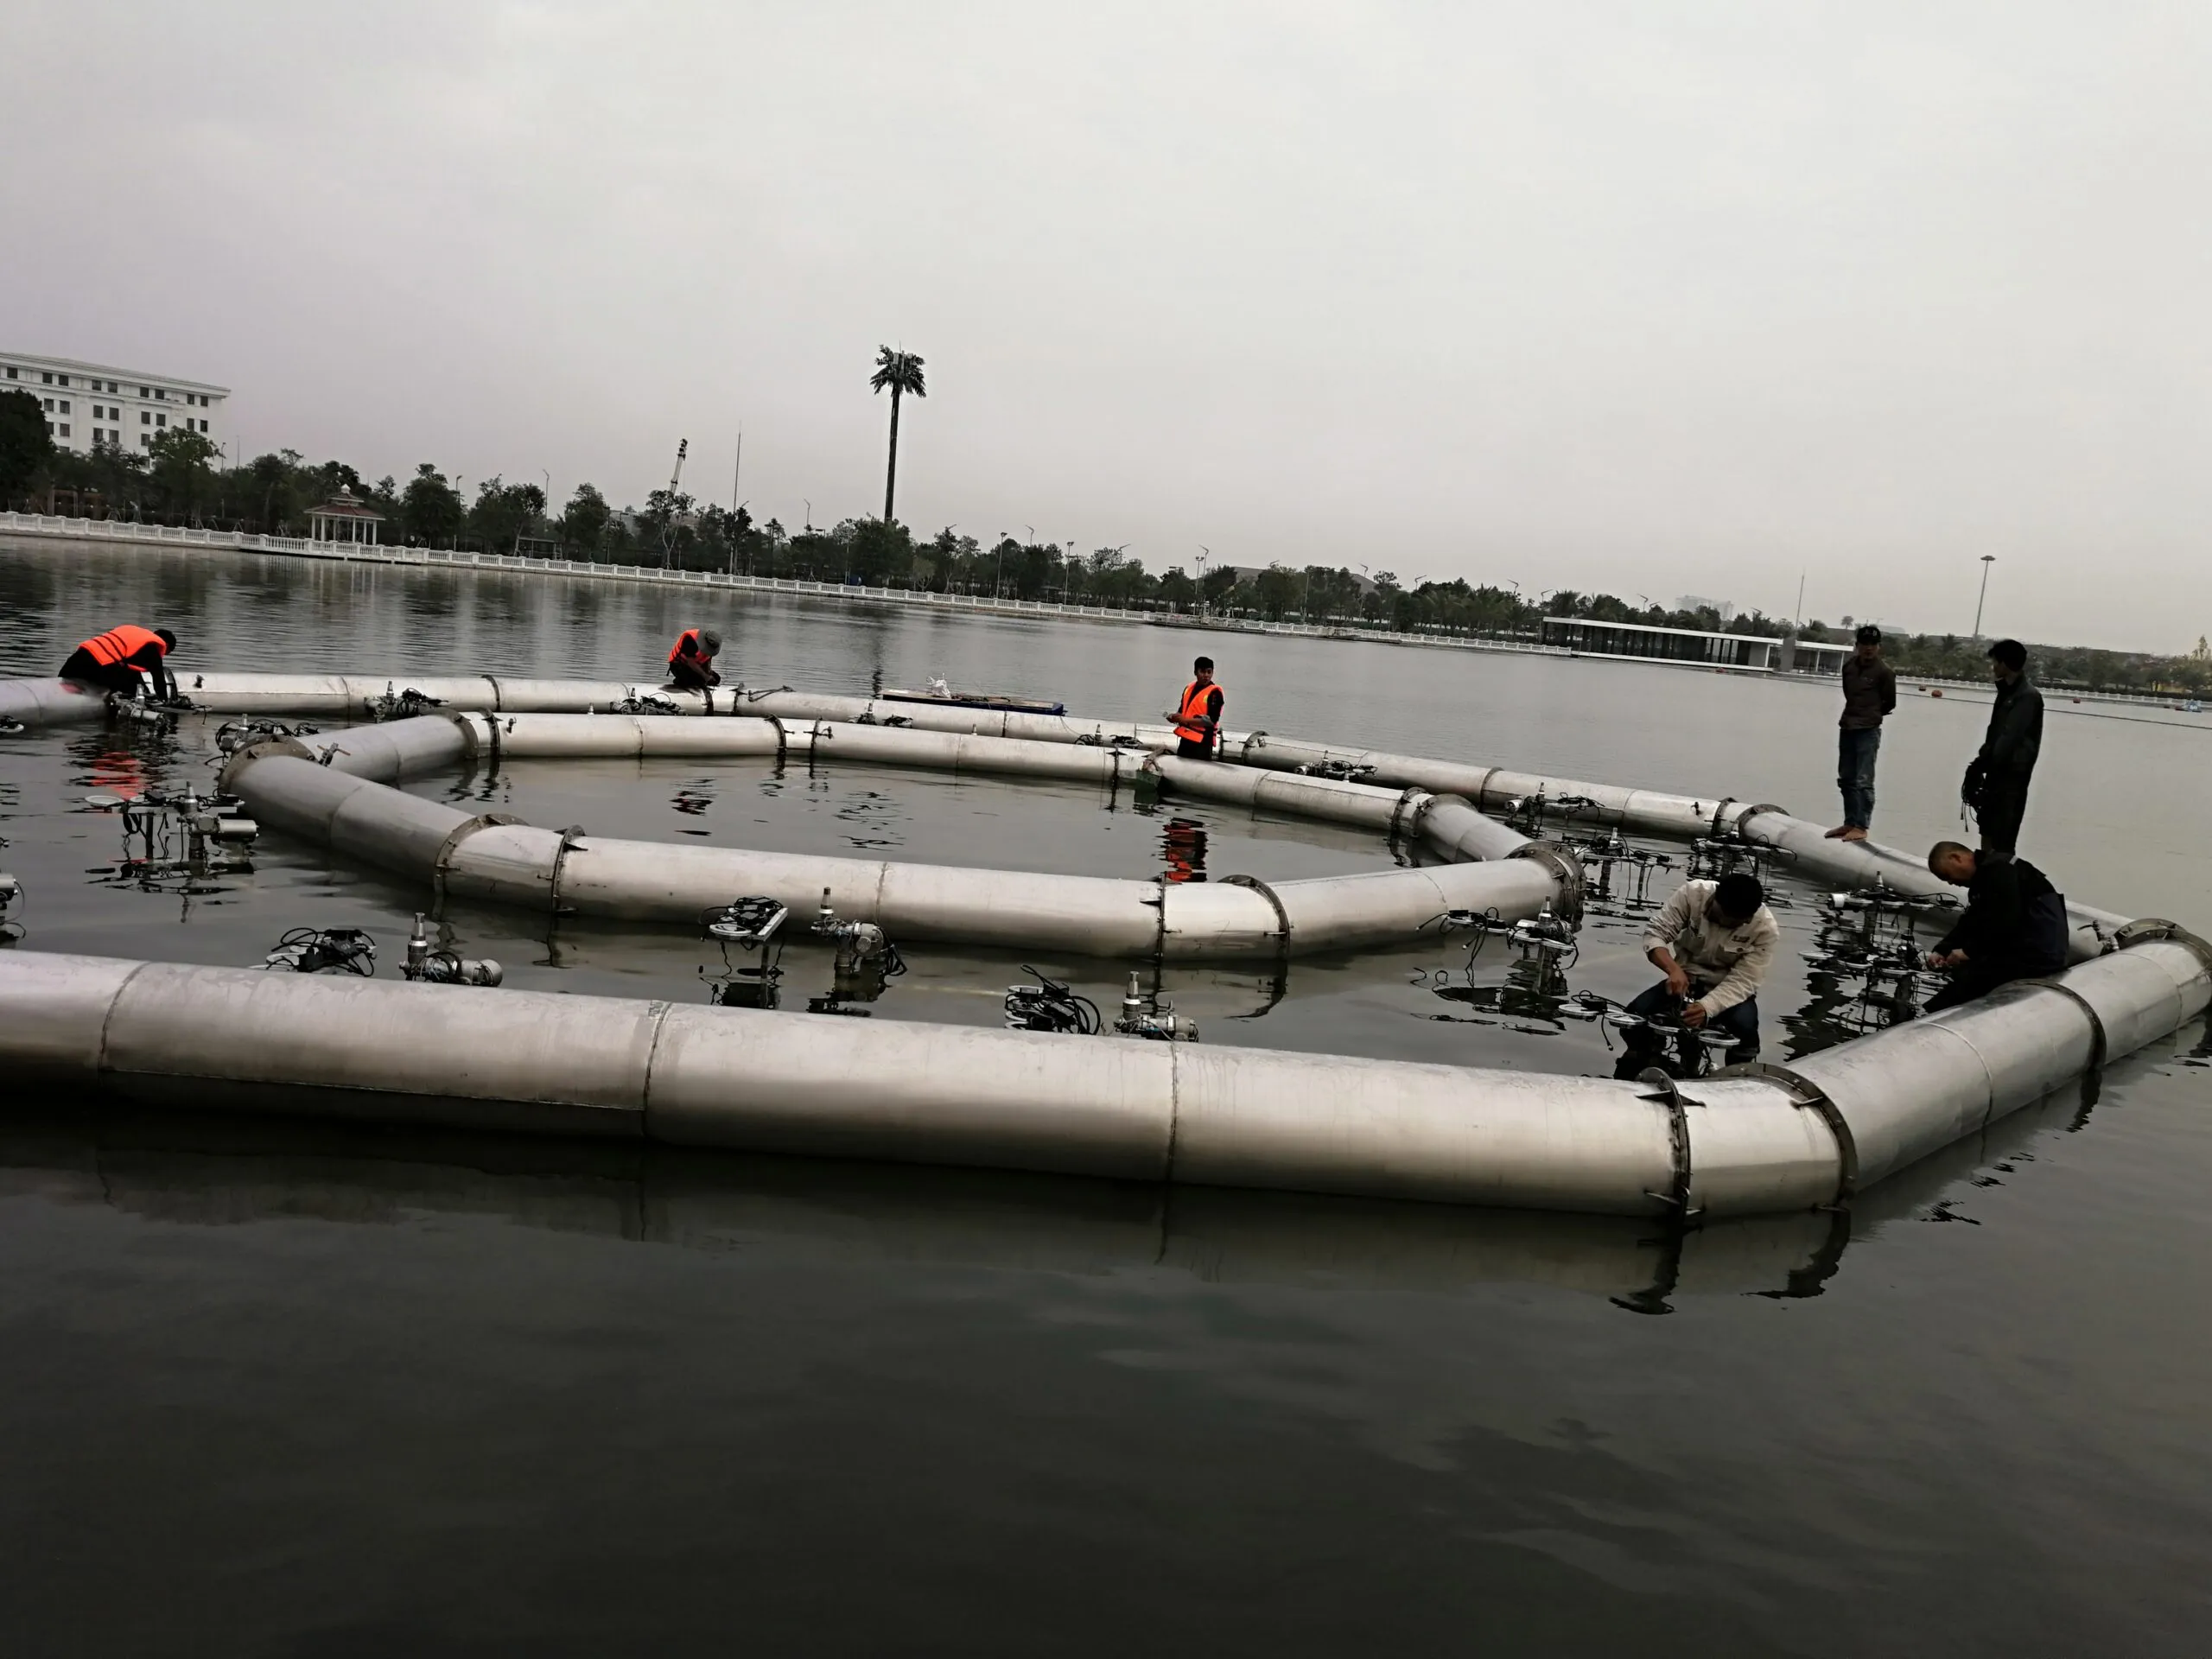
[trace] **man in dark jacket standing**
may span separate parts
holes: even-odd
[[[1841,675],[1844,706],[1840,720],[1838,779],[1844,810],[1844,823],[1827,832],[1828,838],[1853,842],[1866,840],[1874,802],[1874,779],[1883,719],[1896,709],[1895,673],[1881,658],[1881,631],[1871,623],[1857,629],[1854,652],[1842,662]]]
[[[1961,798],[1975,811],[1984,856],[2001,861],[2013,857],[2024,814],[2030,781],[2039,754],[2044,710],[2040,693],[2025,677],[2026,651],[2018,639],[2002,639],[1988,651],[1997,691],[1982,748],[1966,771]]]
[[[1930,1014],[1980,997],[2006,982],[2056,973],[2067,965],[2069,924],[2063,897],[2036,866],[2013,857],[2000,861],[1948,841],[1937,842],[1928,857],[1929,871],[1948,883],[1968,888],[1967,907],[1957,924],[1927,957],[1928,966],[1949,971],[1953,978],[1926,1006]]]

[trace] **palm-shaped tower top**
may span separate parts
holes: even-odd
[[[900,394],[910,393],[918,397],[926,396],[923,357],[884,346],[880,347],[876,370],[871,378],[871,388],[877,392],[888,389],[894,393],[894,406]]]
[[[882,520],[887,527],[893,521],[899,407],[902,396],[908,393],[922,398],[926,396],[923,359],[919,355],[892,348],[887,345],[880,347],[876,370],[870,381],[871,386],[877,393],[889,388],[893,394],[885,508]]]

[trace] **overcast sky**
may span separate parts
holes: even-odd
[[[493,473],[641,501],[690,439],[686,486],[728,503],[738,427],[751,510],[794,526],[880,510],[887,404],[866,386],[880,342],[925,356],[931,394],[903,418],[899,516],[915,528],[1128,546],[1147,564],[1283,560],[1674,598],[1692,592],[1787,614],[1807,571],[1806,614],[1967,630],[1983,553],[1996,554],[1987,627],[2037,639],[2177,651],[2212,627],[2212,7],[2196,3],[1847,3],[1083,4],[146,4],[11,0],[0,16],[0,345],[223,383],[246,447],[343,458],[372,476],[431,460],[471,483]]]

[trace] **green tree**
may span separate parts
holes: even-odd
[[[637,516],[647,547],[658,546],[662,566],[682,565],[682,555],[696,539],[696,522],[694,499],[689,493],[663,488],[650,493],[645,511]]]
[[[1255,601],[1263,617],[1268,621],[1279,621],[1296,602],[1300,585],[1299,574],[1278,563],[1271,563],[1255,581]]]
[[[1160,597],[1179,612],[1188,612],[1198,603],[1199,595],[1198,586],[1179,565],[1171,567],[1159,578],[1157,586]]]
[[[156,435],[147,450],[150,485],[160,510],[171,519],[197,519],[204,508],[213,504],[217,486],[212,464],[221,452],[207,435],[173,427]]]
[[[505,485],[498,474],[480,483],[479,494],[467,518],[467,533],[486,550],[497,552],[516,551],[522,536],[532,533],[541,521],[547,504],[543,488],[536,484]]]
[[[557,524],[561,541],[570,556],[596,557],[601,551],[611,511],[603,495],[588,482],[579,484]]]
[[[409,480],[401,496],[402,520],[409,540],[433,545],[440,542],[454,543],[461,531],[466,515],[463,503],[444,474],[429,462],[419,463],[416,474]]]
[[[46,473],[56,452],[39,398],[31,393],[16,390],[0,392],[0,505],[10,505]]]
[[[910,393],[918,398],[926,397],[923,359],[918,355],[883,346],[880,349],[876,370],[869,383],[876,393],[889,389],[893,397],[889,435],[889,449],[883,522],[887,524],[895,522],[894,505],[896,462],[900,404],[903,395]]]
[[[864,582],[880,585],[904,584],[910,581],[915,556],[910,534],[905,526],[884,520],[868,519],[852,523],[849,542],[851,573],[859,575]]]

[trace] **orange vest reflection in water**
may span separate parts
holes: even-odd
[[[1170,819],[1162,831],[1161,849],[1166,865],[1161,880],[1170,884],[1206,881],[1207,832],[1201,823],[1181,818]]]

